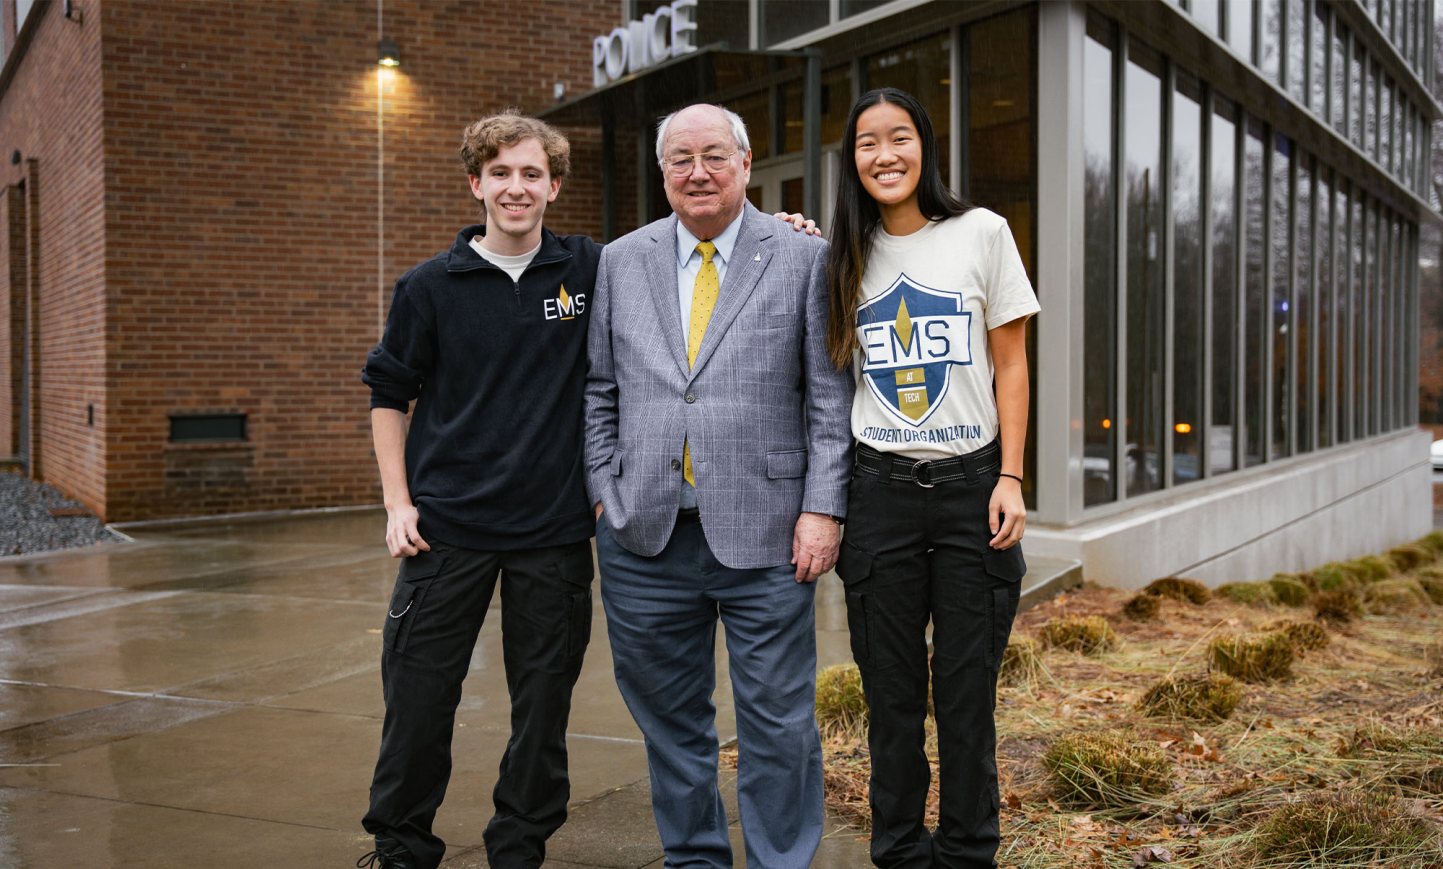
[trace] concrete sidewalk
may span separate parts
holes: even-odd
[[[0,865],[3,869],[296,867],[348,867],[371,846],[360,827],[381,730],[380,628],[397,566],[380,545],[385,519],[378,510],[134,530],[135,543],[0,560]],[[643,745],[614,685],[599,595],[595,598],[593,640],[576,693],[569,738],[573,788],[571,818],[550,844],[548,866],[660,867],[662,855],[651,816]],[[490,792],[509,728],[496,601],[475,652],[458,717],[454,776],[435,828],[449,844],[447,867],[485,867],[480,834],[491,812]],[[829,574],[818,589],[818,646],[821,666],[851,660],[840,583]],[[816,867],[868,867],[867,846],[856,831],[831,818]],[[719,653],[718,729],[724,741],[735,733],[724,655]],[[730,815],[735,820],[734,775],[724,775]],[[743,865],[740,829],[733,827],[737,865]]]

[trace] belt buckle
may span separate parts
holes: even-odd
[[[930,469],[933,462],[930,460],[919,460],[910,468],[909,473],[912,481],[920,487],[928,489],[932,488],[936,485],[930,478]],[[927,479],[925,483],[919,475],[919,471],[926,472]]]

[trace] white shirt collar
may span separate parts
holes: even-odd
[[[720,258],[724,263],[729,261],[739,234],[740,225],[745,214],[745,206],[742,211],[718,236],[710,240],[715,244],[717,251],[713,259]],[[677,223],[677,255],[679,266],[685,267],[700,240],[689,231],[679,219]]]

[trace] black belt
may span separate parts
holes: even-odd
[[[965,455],[938,460],[918,460],[887,453],[882,453],[865,444],[858,444],[855,456],[855,467],[864,472],[880,476],[885,480],[912,482],[924,488],[930,488],[939,483],[962,479],[975,483],[981,475],[1000,470],[1000,444],[994,440],[991,444]]]

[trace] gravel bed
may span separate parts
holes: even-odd
[[[18,474],[0,472],[0,556],[27,554],[87,545],[100,542],[117,542],[121,539],[108,530],[101,521],[82,505],[64,496],[51,486],[28,479]],[[51,509],[77,509],[85,511],[83,516],[52,516]]]

